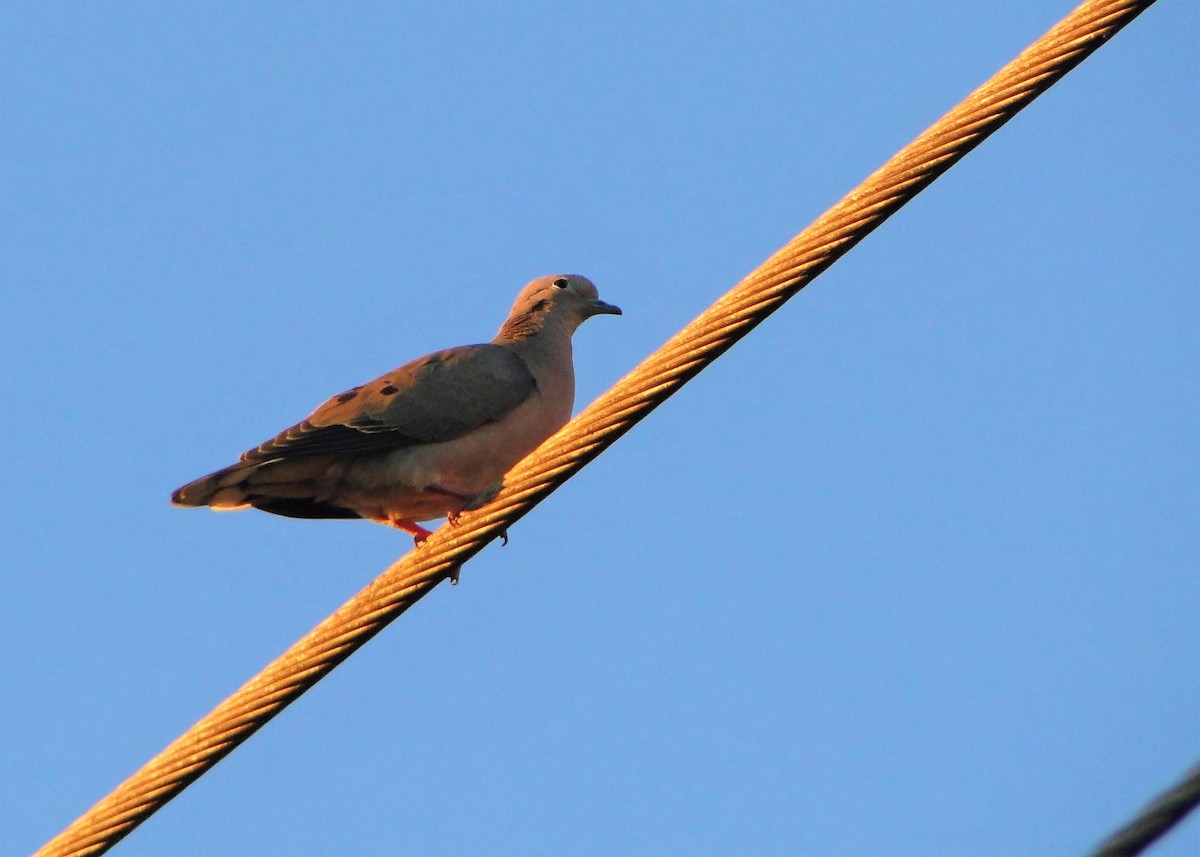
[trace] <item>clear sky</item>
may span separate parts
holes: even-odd
[[[1200,758],[1200,397],[1200,291],[1196,286],[1200,181],[1200,6],[1167,0],[1142,16],[513,529],[468,566],[457,589],[443,585],[121,844],[118,855],[1072,855],[1084,851]],[[0,852],[27,853],[65,826],[410,547],[408,537],[368,524],[172,509],[168,493],[293,423],[328,396],[436,348],[490,339],[525,281],[560,270],[589,275],[626,316],[591,320],[575,338],[581,408],[1070,9],[1068,1],[871,3],[9,3],[0,15],[0,347],[4,434],[0,526]],[[1198,819],[1153,852],[1161,857],[1200,854]]]

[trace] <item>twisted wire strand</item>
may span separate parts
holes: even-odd
[[[1200,764],[1187,772],[1180,781],[1158,796],[1139,812],[1137,816],[1122,828],[1111,835],[1092,852],[1091,857],[1136,857],[1180,822],[1200,804]]]
[[[710,307],[510,472],[500,495],[482,509],[464,514],[456,526],[442,526],[418,549],[406,555],[37,852],[38,857],[97,854],[107,850],[444,579],[456,574],[458,568],[774,311],[900,207],[1151,4],[1154,0],[1092,0],[1081,5]]]

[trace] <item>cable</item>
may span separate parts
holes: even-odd
[[[1091,857],[1135,857],[1178,824],[1200,804],[1200,764],[1190,770],[1181,780],[1146,806],[1132,821],[1109,837],[1092,852]]]
[[[632,427],[942,173],[1150,5],[1154,0],[1095,0],[1085,2],[710,307],[509,473],[499,497],[476,512],[464,514],[457,525],[440,527],[425,543],[395,564],[37,852],[40,857],[97,854],[107,850],[444,579]]]

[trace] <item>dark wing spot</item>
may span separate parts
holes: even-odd
[[[393,385],[389,383],[382,387],[379,391],[381,395],[390,396],[395,394],[398,392],[398,388]]]
[[[339,403],[345,403],[355,398],[362,387],[356,387],[339,395],[336,400]]]
[[[385,421],[373,418],[369,416],[362,416],[352,420],[343,426],[334,426],[322,427],[322,431],[328,431],[335,428],[346,429],[364,433],[390,432],[395,431],[395,427]]]

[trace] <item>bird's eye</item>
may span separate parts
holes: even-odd
[[[560,277],[553,281],[553,287],[560,289],[564,289],[568,286],[569,282],[567,278]]]

